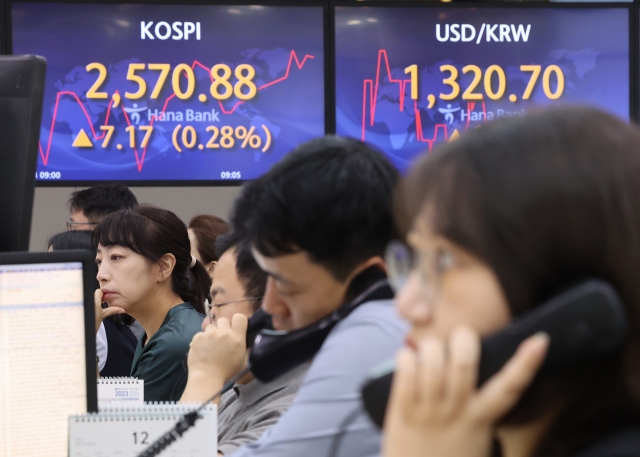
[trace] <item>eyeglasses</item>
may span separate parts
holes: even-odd
[[[385,261],[387,266],[390,285],[396,293],[404,287],[412,274],[418,274],[420,281],[423,297],[428,301],[436,300],[440,294],[443,273],[457,265],[452,252],[448,249],[439,247],[427,252],[412,249],[402,242],[395,240],[388,243],[385,253]]]
[[[230,304],[248,301],[258,300],[264,298],[261,296],[259,297],[254,297],[241,299],[219,303],[213,303],[212,302],[211,307],[215,307],[217,308]]]
[[[70,221],[72,222],[66,222],[66,225],[67,231],[76,230],[78,230],[78,227],[83,226],[91,226],[95,228],[99,223],[97,222],[76,222]]]
[[[207,299],[205,302],[205,306],[210,323],[214,317],[211,315],[212,308],[219,308],[226,305],[230,304],[243,302],[256,300],[260,300],[264,297],[260,296],[258,297],[253,297],[235,300],[225,302],[221,303],[210,303]]]

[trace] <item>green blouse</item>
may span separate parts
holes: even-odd
[[[147,337],[145,333],[139,340],[134,356],[131,372],[131,376],[144,380],[144,401],[178,401],[186,386],[187,377],[185,356],[189,350],[189,345],[194,335],[201,330],[201,326],[204,316],[196,311],[191,303],[187,302],[170,309],[164,321],[159,329],[148,342],[144,343]]]

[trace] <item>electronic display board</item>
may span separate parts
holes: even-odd
[[[183,182],[196,181],[245,180],[258,177],[298,144],[325,133],[324,54],[324,11],[322,6],[65,4],[16,2],[12,4],[12,40],[14,54],[38,54],[48,59],[48,66],[37,175],[39,181],[91,181],[102,180]]]
[[[401,171],[405,171],[418,153],[432,149],[435,144],[455,138],[461,133],[492,119],[519,115],[536,106],[562,103],[596,105],[628,120],[630,112],[629,11],[627,7],[564,7],[518,5],[501,7],[378,6],[372,7],[337,6],[335,11],[336,129],[338,134],[359,138],[380,147]]]

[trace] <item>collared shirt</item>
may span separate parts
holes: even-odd
[[[244,385],[236,384],[232,390],[223,395],[220,402],[218,420],[218,452],[227,455],[235,451],[238,447],[258,440],[263,433],[277,422],[280,417],[291,405],[309,367],[307,363],[268,383],[264,383],[258,380],[253,380]]]
[[[184,364],[185,356],[189,350],[189,345],[194,335],[201,330],[201,325],[204,315],[197,312],[191,303],[187,302],[170,309],[158,331],[146,342],[146,333],[140,338],[134,355],[131,376],[144,380],[144,401],[175,401],[180,398],[186,386],[187,374]]]
[[[258,441],[244,446],[234,453],[232,457],[362,457],[380,454],[380,433],[362,408],[360,388],[374,368],[394,357],[404,340],[408,327],[395,312],[392,300],[380,300],[364,303],[341,321],[332,330],[313,360],[296,398],[287,412],[282,415],[278,423],[265,432]]]

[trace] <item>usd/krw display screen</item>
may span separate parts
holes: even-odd
[[[13,3],[13,52],[38,54],[48,58],[48,68],[37,174],[38,180],[123,180],[128,181],[243,180],[257,178],[298,144],[324,133],[323,9],[315,6],[198,6]]]
[[[337,133],[361,139],[380,147],[401,171],[405,171],[416,155],[492,119],[518,115],[535,106],[563,103],[596,105],[624,118],[629,118],[629,14],[627,8],[527,8],[337,7],[335,15],[336,53],[336,111]]]

